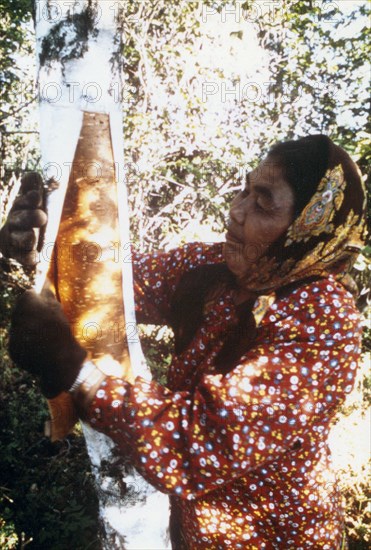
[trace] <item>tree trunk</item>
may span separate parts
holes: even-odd
[[[116,373],[132,378],[138,375],[149,377],[136,331],[131,266],[128,260],[130,239],[129,234],[124,174],[122,118],[120,100],[120,24],[117,12],[118,2],[89,0],[77,2],[36,1],[36,30],[39,67],[40,123],[42,158],[45,179],[53,179],[47,205],[49,219],[37,274],[36,286],[40,291],[47,276],[52,280],[56,292],[80,342],[89,352],[90,358],[103,368],[116,369]],[[101,518],[104,525],[103,548],[168,549],[168,498],[152,488],[122,457],[118,460],[112,440],[84,425],[84,433],[97,485]],[[74,422],[73,405],[67,393],[49,403],[52,415],[51,432],[54,439],[63,437]]]

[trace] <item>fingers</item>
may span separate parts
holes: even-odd
[[[43,193],[39,191],[35,190],[29,190],[26,194],[18,196],[14,202],[12,207],[12,211],[16,210],[31,209],[38,208],[42,206],[43,202]]]
[[[50,289],[44,289],[40,295],[32,290],[26,291],[18,298],[12,313],[12,320],[9,335],[9,353],[14,362],[20,367],[39,377],[43,393],[49,398],[69,389],[75,380],[87,354],[74,337],[67,319],[63,313],[61,306]]]
[[[23,176],[21,182],[20,193],[13,204],[5,224],[0,230],[0,250],[3,255],[13,258],[24,265],[33,266],[37,263],[37,252],[41,250],[42,239],[40,237],[43,233],[38,230],[43,228],[47,222],[47,214],[43,211],[44,197],[43,179],[37,172],[30,172]]]
[[[17,230],[19,231],[12,231],[9,235],[9,244],[12,249],[20,254],[24,253],[29,252],[35,249],[37,240],[37,235],[36,237],[35,231],[31,230],[27,231]]]
[[[15,259],[17,261],[22,265],[26,267],[34,267],[38,262],[38,255],[36,250],[31,250],[33,251],[17,253],[16,251],[12,251],[12,253],[11,257]]]
[[[17,300],[15,306],[12,313],[12,327],[13,329],[19,325],[25,324],[30,314],[37,320],[37,309],[38,311],[40,296],[33,290],[26,290]]]
[[[23,175],[21,180],[20,195],[15,201],[12,210],[27,209],[32,209],[37,208],[42,206],[43,202],[43,197],[44,193],[43,182],[41,175],[36,172],[30,172]]]
[[[38,238],[35,230],[31,230],[27,231],[13,231],[9,233],[8,248],[10,252],[10,256],[21,263],[22,265],[29,266],[34,266],[38,260],[36,246]]]
[[[28,172],[22,176],[21,181],[21,193],[24,194],[31,190],[35,190],[42,194],[43,190],[43,182],[42,178],[40,174],[36,172]]]
[[[30,210],[12,210],[9,215],[8,219],[9,229],[14,231],[15,230],[19,230],[24,231],[29,230],[33,228],[39,228],[43,227],[46,223],[47,219],[47,215],[42,209],[37,208]]]
[[[26,290],[17,300],[16,305],[13,311],[13,317],[12,322],[18,321],[23,324],[27,318],[32,318],[33,324],[37,323],[41,324],[54,318],[55,312],[51,312],[51,306],[62,312],[60,305],[52,291],[48,290],[44,290],[39,294],[33,290]]]

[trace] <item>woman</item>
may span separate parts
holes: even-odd
[[[257,169],[248,174],[245,187],[232,202],[226,243],[214,245],[191,244],[167,253],[145,255],[135,259],[134,272],[138,321],[173,325],[176,339],[176,353],[169,369],[167,387],[137,378],[134,384],[105,376],[88,362],[80,369],[86,354],[69,334],[68,324],[53,297],[39,298],[30,291],[22,296],[14,310],[9,349],[15,362],[40,376],[44,394],[50,397],[70,388],[82,418],[109,435],[127,453],[146,479],[171,496],[172,509],[171,528],[174,549],[213,549],[230,548],[302,550],[309,548],[340,549],[343,517],[340,498],[330,466],[327,439],[331,419],[352,388],[360,350],[361,328],[352,293],[357,290],[348,273],[364,241],[365,193],[358,169],[347,154],[322,135],[276,145]],[[37,337],[22,338],[35,314],[43,327],[53,325],[59,336],[42,347],[37,347]]]

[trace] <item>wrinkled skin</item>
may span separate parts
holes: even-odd
[[[272,159],[268,156],[258,167],[247,175],[245,188],[239,192],[231,203],[229,221],[224,252],[226,262],[229,268],[236,276],[238,280],[244,277],[250,269],[254,269],[254,263],[265,254],[271,244],[275,241],[288,229],[294,218],[295,196],[290,184],[285,180],[282,168]],[[236,304],[253,298],[255,294],[250,292],[242,286],[234,292],[234,300]]]
[[[39,377],[43,394],[51,399],[60,393],[69,389],[73,384],[86,357],[86,352],[78,343],[71,332],[68,321],[63,312],[61,306],[51,291],[45,289],[40,296],[34,291],[28,290],[18,299],[12,314],[11,325],[9,336],[9,352],[12,359],[17,365],[35,376]]]
[[[39,235],[40,231],[45,225],[47,220],[47,216],[43,209],[43,183],[40,175],[32,172],[22,177],[20,192],[11,209],[7,221],[0,231],[0,251],[4,256],[12,258],[16,260],[25,266],[34,266],[37,261],[37,254],[40,241]]]
[[[230,211],[230,219],[226,236],[225,256],[228,267],[238,278],[247,274],[253,263],[257,260],[266,252],[270,245],[284,233],[292,222],[294,217],[294,193],[291,187],[284,177],[282,169],[278,164],[267,157],[258,167],[247,175],[245,188],[232,200]]]

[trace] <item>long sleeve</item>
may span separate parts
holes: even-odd
[[[207,264],[220,263],[224,261],[221,243],[210,244],[204,243],[191,243],[175,249],[169,252],[156,252],[149,254],[138,254],[133,251],[133,264],[134,286],[137,319],[139,323],[164,324],[169,323],[170,305],[175,289],[183,274],[196,267]]]
[[[225,375],[204,375],[194,391],[172,392],[154,382],[148,383],[139,378],[131,385],[121,380],[109,378],[99,388],[87,414],[87,419],[95,428],[109,434],[117,443],[130,446],[134,463],[148,481],[164,492],[190,499],[218,488],[270,461],[277,460],[296,445],[308,442],[315,446],[323,439],[335,411],[352,387],[359,354],[360,335],[359,320],[352,298],[340,285],[325,280],[296,290],[289,296],[274,303],[264,317],[255,342],[232,371]]]

